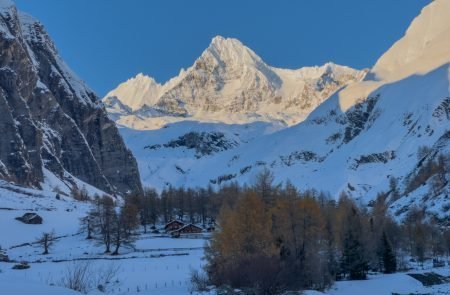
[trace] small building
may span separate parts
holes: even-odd
[[[444,260],[440,260],[435,258],[433,260],[433,267],[443,267],[445,266],[445,262]]]
[[[189,236],[202,233],[203,232],[203,228],[200,227],[193,224],[187,224],[179,229],[172,231],[171,234],[172,237],[179,237],[183,235]]]
[[[166,232],[171,232],[179,229],[185,226],[185,224],[181,221],[177,220],[173,220],[166,224],[164,228]]]

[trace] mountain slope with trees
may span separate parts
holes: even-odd
[[[247,137],[245,131],[259,128],[255,124],[243,125],[211,124],[189,122],[165,125],[164,129],[140,131],[120,128],[125,140],[138,159],[143,182],[160,190],[170,186],[219,186],[230,182],[251,183],[259,172],[266,167],[275,173],[278,182],[289,180],[301,189],[320,188],[337,197],[343,191],[359,201],[366,203],[372,202],[380,191],[388,194],[393,212],[400,218],[413,206],[426,206],[430,213],[438,215],[444,220],[450,214],[446,202],[449,192],[449,131],[450,109],[448,35],[450,24],[446,12],[450,9],[449,2],[437,0],[430,3],[412,23],[406,34],[385,53],[362,81],[351,84],[338,91],[312,111],[305,121],[291,127],[266,129],[255,136]],[[184,124],[203,132],[220,131],[225,141],[238,143],[210,154],[199,155],[187,146],[171,146],[167,144],[189,132]],[[155,145],[161,145],[156,149],[146,148]],[[150,168],[148,163],[155,163]]]

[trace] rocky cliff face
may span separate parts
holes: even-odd
[[[107,192],[118,193],[141,189],[139,174],[134,157],[125,146],[114,124],[107,116],[103,106],[96,95],[66,66],[59,56],[53,43],[40,23],[29,16],[17,11],[14,5],[6,0],[1,0],[0,5],[0,113],[0,129],[2,133],[0,140],[0,177],[22,184],[37,187],[54,175],[69,186],[77,184],[77,179]]]

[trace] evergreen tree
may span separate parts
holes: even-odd
[[[160,214],[160,204],[157,192],[153,189],[145,189],[142,199],[142,206],[140,212],[139,212],[141,224],[144,226],[144,232],[147,233],[147,226],[151,223],[154,227],[157,221]]]
[[[366,276],[368,268],[368,262],[366,258],[366,251],[363,239],[362,222],[359,213],[356,208],[352,206],[347,214],[346,218],[345,218],[347,226],[344,233],[343,248],[341,263],[341,270],[344,276],[348,276],[350,280],[361,280],[366,279]]]
[[[344,247],[343,258],[341,262],[341,268],[343,273],[349,275],[350,280],[361,280],[366,279],[367,268],[367,262],[365,259],[363,252],[363,247],[359,239],[355,236],[353,232],[349,231],[346,236],[344,243]]]
[[[384,273],[392,273],[396,272],[397,268],[396,258],[391,245],[387,237],[385,232],[383,232],[381,239],[379,254],[379,257],[381,261]]]

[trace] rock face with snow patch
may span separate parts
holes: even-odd
[[[43,218],[39,215],[35,213],[26,213],[22,216],[14,218],[26,224],[42,224],[43,220]]]
[[[122,193],[133,190],[142,190],[135,160],[124,144],[114,124],[108,117],[99,99],[64,63],[60,58],[53,43],[40,23],[29,16],[18,11],[10,1],[0,1],[0,113],[0,128],[2,135],[0,142],[0,177],[22,184],[38,187],[52,174],[70,186],[74,186],[78,179],[107,192],[117,192]]]

